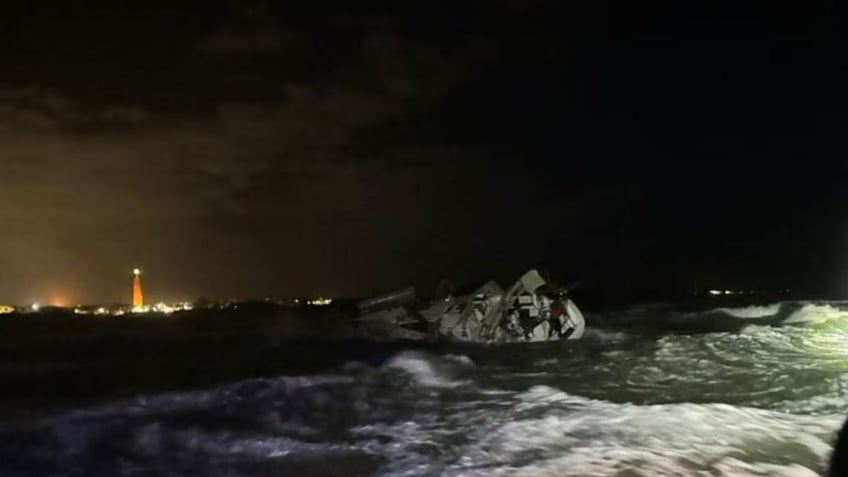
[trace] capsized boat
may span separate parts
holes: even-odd
[[[557,287],[547,282],[537,270],[530,270],[505,291],[495,281],[488,282],[469,295],[441,298],[422,305],[418,303],[414,288],[408,288],[362,301],[357,304],[360,315],[353,319],[355,323],[369,334],[394,339],[441,340],[489,343],[535,342],[582,338],[585,328],[585,320],[580,310],[568,295],[570,288]]]

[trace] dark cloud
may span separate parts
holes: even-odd
[[[788,243],[782,238],[763,250],[737,240],[718,265],[697,257],[685,268],[674,265],[710,241],[728,246],[719,230],[744,235],[748,218],[768,236],[781,236],[776,220],[804,218],[815,200],[796,208],[778,192],[793,182],[743,160],[752,155],[785,165],[773,169],[792,176],[794,160],[833,154],[833,108],[824,108],[839,81],[827,60],[831,47],[826,26],[815,13],[788,22],[786,12],[700,12],[656,4],[638,8],[606,3],[580,5],[549,1],[509,2],[344,3],[330,0],[298,5],[276,2],[187,2],[178,6],[156,2],[83,8],[68,4],[6,7],[0,52],[6,60],[0,93],[0,217],[5,232],[0,238],[0,301],[46,300],[57,288],[82,300],[110,301],[125,298],[125,271],[138,264],[147,270],[154,296],[165,298],[364,292],[408,282],[428,286],[443,277],[505,277],[540,263],[567,277],[621,285],[708,281],[706,277],[735,277],[745,262],[757,266]],[[834,169],[821,161],[806,168],[806,182]],[[768,210],[767,203],[780,203],[782,211]]]
[[[276,29],[270,28],[265,30],[241,32],[237,31],[219,31],[197,42],[197,49],[202,53],[210,55],[255,55],[278,51],[284,47],[288,35]]]

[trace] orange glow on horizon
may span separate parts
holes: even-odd
[[[51,297],[49,301],[49,305],[55,307],[67,307],[70,302],[64,294],[56,294]]]

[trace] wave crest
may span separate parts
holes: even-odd
[[[780,302],[773,304],[762,306],[753,306],[733,308],[719,308],[715,311],[721,312],[734,317],[743,319],[760,318],[768,317],[776,315],[780,312],[781,306]]]
[[[463,384],[466,382],[453,379],[455,375],[462,367],[474,366],[467,357],[450,356],[445,358],[441,358],[417,351],[404,351],[392,357],[384,364],[382,368],[398,370],[412,377],[414,381],[421,385],[433,387],[455,387]]]
[[[848,319],[848,312],[842,310],[836,307],[829,305],[806,304],[796,311],[783,321],[784,324],[817,323],[839,319]]]

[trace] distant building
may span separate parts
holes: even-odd
[[[133,308],[144,308],[144,302],[142,286],[141,279],[141,270],[137,268],[133,270],[133,289],[132,302]]]

